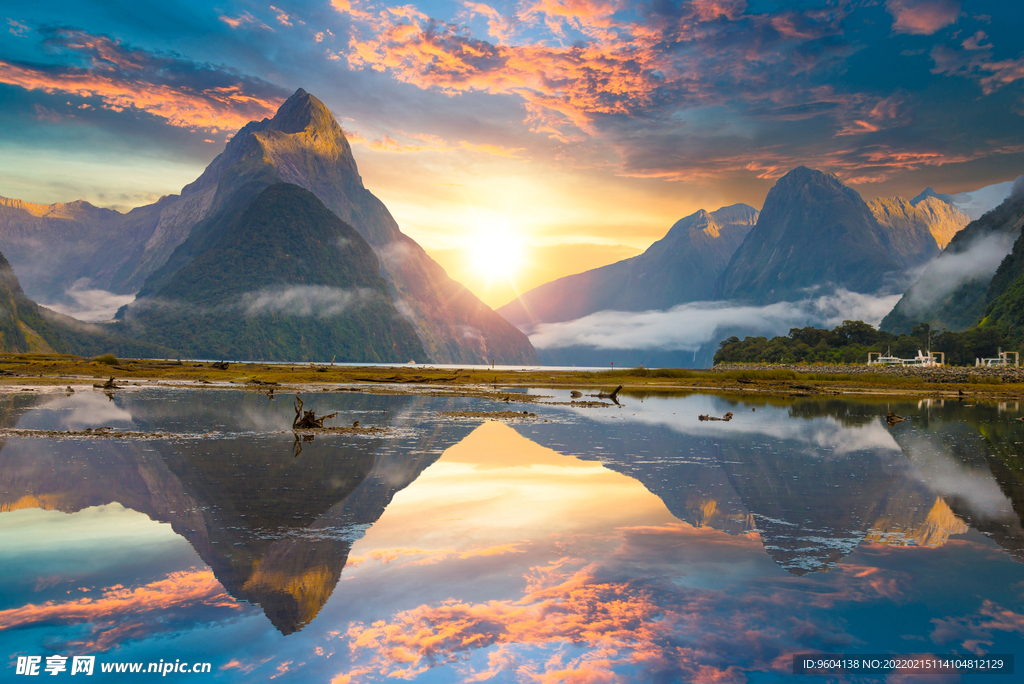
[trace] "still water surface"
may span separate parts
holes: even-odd
[[[127,440],[8,438],[0,447],[0,679],[14,681],[17,656],[96,655],[95,681],[148,681],[159,675],[102,674],[99,663],[210,662],[210,674],[168,674],[174,681],[420,682],[676,682],[881,681],[877,678],[793,676],[794,653],[1024,654],[1024,426],[1018,406],[805,399],[732,399],[710,395],[621,397],[623,407],[572,408],[566,391],[531,391],[562,404],[497,404],[466,398],[309,393],[303,399],[320,414],[340,410],[338,423],[389,426],[387,436],[323,436],[295,444],[290,399],[244,392],[147,389],[119,394],[7,394],[1,401],[3,427],[72,430],[101,426],[188,434],[177,440]],[[533,411],[537,417],[511,423],[444,417],[443,411]],[[927,676],[919,681],[1015,681],[1013,675]],[[699,422],[697,415],[735,413],[732,422]],[[882,418],[889,409],[909,418],[890,429]]]

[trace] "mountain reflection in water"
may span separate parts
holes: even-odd
[[[6,489],[0,512],[32,507],[71,512],[115,502],[170,525],[174,531],[186,539],[233,597],[260,605],[272,624],[283,634],[293,633],[311,621],[330,597],[344,567],[352,541],[377,519],[396,491],[408,485],[447,446],[469,432],[469,426],[443,426],[422,432],[401,450],[387,451],[381,438],[344,439],[327,435],[307,446],[299,459],[292,456],[293,435],[253,433],[249,430],[285,427],[280,404],[270,404],[263,396],[243,395],[239,406],[218,402],[207,393],[193,393],[192,401],[172,412],[166,404],[131,406],[132,411],[110,407],[107,412],[120,411],[138,428],[151,429],[170,413],[179,428],[215,427],[237,433],[230,439],[161,441],[93,441],[53,440],[41,451],[39,440],[13,440],[0,451],[0,476]],[[389,422],[401,424],[404,414],[403,398],[387,399]],[[77,430],[78,410],[72,409],[59,425]],[[362,406],[360,412],[384,414],[384,400]],[[192,425],[190,412],[213,425]],[[98,402],[96,394],[86,396],[86,401]]]
[[[0,582],[0,640],[33,652],[71,652],[75,646],[161,656],[168,637],[201,651],[229,678],[281,676],[299,681],[369,681],[383,678],[550,680],[739,681],[752,671],[788,675],[787,654],[810,651],[977,652],[1019,643],[1024,635],[1024,499],[1020,411],[1011,406],[830,400],[735,400],[707,395],[621,397],[623,408],[588,409],[534,404],[538,418],[507,424],[442,418],[443,410],[495,410],[476,399],[319,393],[306,398],[319,412],[341,410],[340,420],[393,428],[384,436],[319,436],[294,457],[289,401],[248,393],[173,390],[103,395],[7,395],[0,407],[4,427],[74,429],[103,424],[143,431],[172,430],[215,437],[147,441],[10,438],[0,446],[0,542],[14,572]],[[61,528],[90,531],[118,563],[55,557],[28,538],[55,534]],[[730,423],[698,422],[697,414],[735,412]],[[880,417],[892,408],[909,420],[889,429]],[[259,607],[273,631],[260,626],[249,604]],[[175,547],[172,538],[186,539],[197,557]],[[215,646],[202,636],[219,633]]]

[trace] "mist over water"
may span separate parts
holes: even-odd
[[[101,322],[113,320],[115,314],[119,308],[132,302],[135,298],[134,294],[123,295],[97,288],[90,287],[89,279],[83,278],[75,282],[72,287],[66,290],[63,297],[55,301],[39,300],[40,305],[85,322]]]
[[[912,316],[925,312],[966,283],[981,280],[987,281],[992,277],[1006,256],[1012,249],[1016,238],[1014,234],[999,233],[984,235],[972,241],[966,249],[956,252],[945,251],[927,266],[921,277],[907,293],[903,306],[906,314]]]
[[[810,326],[832,328],[847,320],[862,320],[876,326],[901,298],[899,294],[869,295],[840,288],[829,294],[814,296],[795,302],[781,302],[760,306],[745,305],[727,301],[687,303],[665,311],[628,312],[602,311],[572,321],[540,324],[528,331],[531,341],[538,350],[543,361],[569,363],[568,359],[557,356],[560,350],[571,350],[584,364],[607,365],[599,359],[615,351],[618,365],[625,365],[630,354],[643,356],[642,352],[667,353],[666,358],[690,367],[709,365],[719,342],[732,335],[770,337],[787,334],[791,328]],[[688,358],[684,354],[670,355],[674,352],[686,352],[694,356]]]

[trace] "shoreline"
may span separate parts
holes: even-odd
[[[622,369],[569,371],[540,368],[511,371],[410,366],[406,367],[342,366],[326,364],[295,364],[179,362],[140,359],[94,360],[65,355],[20,354],[0,356],[0,388],[20,391],[59,390],[67,386],[103,391],[102,384],[113,377],[116,389],[157,386],[220,389],[228,388],[262,392],[345,391],[393,394],[441,393],[451,396],[471,396],[503,400],[506,396],[518,403],[533,403],[528,396],[504,391],[511,388],[610,390],[622,384],[622,393],[651,395],[701,392],[802,397],[835,395],[1000,400],[1024,400],[1024,368],[921,367],[739,364],[723,364],[710,369]]]

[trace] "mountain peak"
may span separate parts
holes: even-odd
[[[331,113],[321,101],[301,88],[299,89],[283,103],[269,123],[268,130],[275,130],[288,134],[298,133],[306,131],[312,127],[321,130],[327,129],[341,133],[340,129]]]
[[[726,206],[709,213],[710,217],[719,224],[739,224],[752,226],[756,223],[759,213],[757,210],[750,206],[742,203]]]
[[[930,186],[909,201],[911,205],[916,206],[921,202],[930,197],[936,198],[948,204],[953,207],[955,207],[954,200],[951,195],[943,193],[939,193]]]
[[[791,187],[805,185],[812,183],[823,184],[829,184],[847,187],[835,174],[804,166],[800,166],[793,169],[787,173],[777,181],[776,187]]]
[[[723,273],[718,293],[722,298],[767,303],[805,296],[807,289],[827,283],[858,292],[875,292],[887,273],[901,272],[904,267],[898,257],[892,254],[887,236],[860,195],[833,174],[798,166],[782,177],[768,193],[756,224]],[[933,239],[930,248],[937,249]]]

